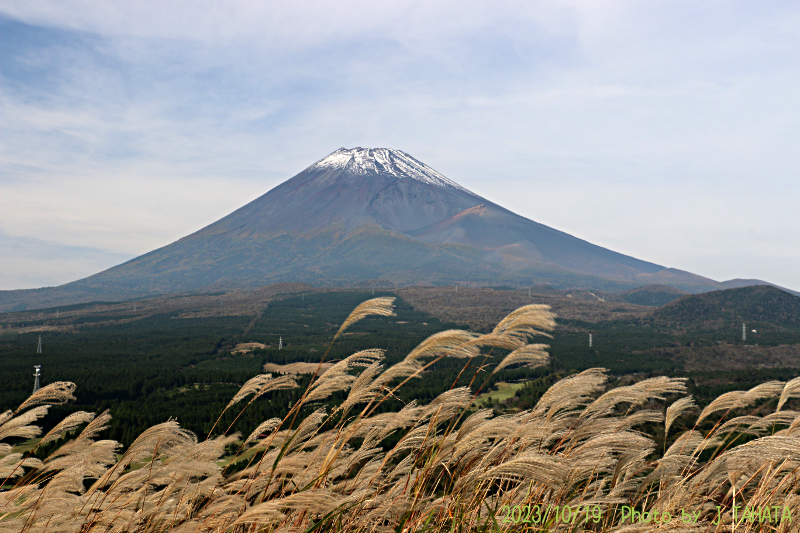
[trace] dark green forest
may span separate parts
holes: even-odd
[[[67,410],[111,411],[113,419],[109,437],[127,445],[145,429],[172,417],[198,435],[206,435],[232,396],[245,381],[258,374],[266,362],[282,364],[301,361],[318,362],[328,349],[327,361],[335,361],[362,349],[380,348],[386,351],[386,365],[396,362],[432,333],[459,327],[414,310],[398,298],[394,317],[369,317],[356,324],[331,345],[335,331],[355,306],[374,295],[369,292],[332,292],[320,294],[302,294],[271,303],[244,335],[252,317],[178,318],[179,312],[158,314],[130,322],[99,327],[83,327],[74,332],[42,332],[43,354],[35,353],[40,332],[2,335],[0,349],[5,385],[0,394],[0,405],[12,409],[31,394],[34,364],[42,365],[42,384],[57,381],[71,381],[77,384],[77,403],[52,409],[43,427],[62,417]],[[417,400],[424,403],[442,392],[443,384],[467,384],[456,380],[466,361],[445,359],[398,393],[399,401]],[[232,429],[247,433],[266,418],[285,415],[288,406],[296,401],[309,378],[299,377],[300,389],[270,393],[249,407]],[[269,346],[249,353],[233,354],[232,349],[240,342],[258,342]],[[232,408],[216,427],[224,429],[236,418],[238,411]],[[111,314],[78,321],[85,324],[120,318]],[[522,378],[527,374],[517,371],[513,377]],[[491,387],[495,380],[489,380],[484,386]],[[396,407],[386,402],[384,409]],[[278,349],[279,339],[283,341],[282,349]],[[342,399],[332,396],[331,403]]]
[[[262,372],[264,363],[319,362],[327,350],[326,361],[335,361],[362,349],[379,348],[386,351],[386,366],[399,361],[421,341],[435,332],[466,326],[444,322],[414,309],[398,297],[394,317],[369,317],[354,325],[331,345],[338,327],[357,304],[376,296],[396,296],[390,292],[344,291],[296,294],[270,303],[256,319],[252,316],[184,318],[175,310],[124,321],[117,313],[87,315],[73,321],[74,330],[3,334],[0,338],[0,361],[3,373],[0,407],[14,409],[32,392],[34,365],[42,365],[42,384],[60,380],[77,383],[77,401],[70,405],[53,408],[43,424],[46,429],[69,410],[112,411],[113,421],[108,437],[128,446],[143,430],[172,418],[200,436],[205,436],[232,397],[245,381]],[[790,379],[798,374],[798,368],[778,368],[749,371],[716,369],[690,373],[658,349],[662,348],[739,342],[734,331],[720,336],[719,332],[674,330],[660,321],[612,321],[596,323],[560,320],[552,339],[544,338],[534,341],[550,344],[551,365],[537,369],[509,369],[490,377],[491,365],[506,353],[499,349],[489,361],[444,359],[399,390],[394,404],[381,405],[387,410],[414,399],[424,404],[452,385],[471,385],[475,393],[489,391],[497,381],[529,381],[512,403],[521,408],[530,407],[553,382],[569,373],[592,367],[606,367],[616,376],[635,374],[644,377],[661,374],[687,376],[699,402],[729,390],[751,386],[768,379]],[[309,377],[299,377],[300,389],[273,392],[257,400],[237,420],[231,429],[247,434],[266,418],[283,416],[305,388]],[[800,344],[800,331],[785,329],[765,331],[758,341],[764,344]],[[27,322],[25,312],[19,315],[17,327],[53,324],[32,311]],[[224,431],[233,423],[241,409],[227,411],[214,432]],[[268,346],[248,353],[232,353],[235,345],[253,341]],[[475,365],[489,364],[472,384],[462,373],[472,379]],[[42,336],[43,354],[36,354],[38,335]],[[593,347],[588,345],[588,331],[593,335]],[[342,398],[335,396],[328,401],[338,403]]]

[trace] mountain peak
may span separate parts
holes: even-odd
[[[351,173],[360,175],[389,174],[399,179],[409,179],[419,181],[426,184],[448,189],[455,189],[472,194],[475,194],[431,168],[403,151],[389,148],[368,148],[356,147],[351,149],[340,148],[311,166],[308,170],[327,171],[347,171]]]
[[[175,242],[93,276],[52,290],[17,291],[7,296],[0,290],[0,311],[35,305],[86,302],[91,298],[118,299],[157,293],[255,286],[279,282],[297,282],[346,285],[381,279],[395,284],[448,284],[453,282],[480,285],[513,284],[524,286],[545,283],[555,286],[619,290],[646,284],[671,284],[690,292],[719,288],[719,282],[614,252],[521,216],[471,192],[400,149],[355,147],[341,148],[227,216]]]

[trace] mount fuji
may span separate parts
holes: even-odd
[[[0,292],[0,312],[100,300],[113,300],[172,292],[242,288],[289,281],[332,286],[350,286],[367,283],[391,285],[438,284],[499,285],[573,287],[620,290],[651,284],[664,284],[695,292],[725,288],[730,282],[723,283],[614,252],[516,214],[464,188],[401,150],[358,148],[337,150],[233,213],[166,246],[89,277],[57,287]],[[764,283],[749,279],[746,284]]]

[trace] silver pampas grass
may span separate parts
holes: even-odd
[[[0,532],[28,533],[151,532],[413,532],[545,531],[549,532],[698,531],[793,531],[800,518],[800,416],[785,406],[800,395],[800,380],[766,383],[747,391],[725,393],[699,412],[682,379],[658,377],[610,389],[605,369],[590,369],[554,383],[531,409],[499,415],[475,405],[473,391],[464,387],[445,388],[428,406],[411,402],[397,412],[375,412],[399,387],[442,358],[494,360],[493,349],[509,350],[494,364],[494,373],[515,365],[534,366],[548,363],[547,345],[530,341],[552,331],[556,322],[546,306],[529,305],[512,312],[487,335],[455,330],[435,334],[412,350],[401,362],[385,368],[381,350],[363,350],[338,362],[268,365],[268,373],[249,380],[225,408],[298,385],[291,375],[313,374],[309,387],[285,417],[266,420],[245,438],[227,432],[201,441],[172,419],[144,431],[123,454],[116,442],[97,439],[110,422],[110,415],[79,412],[67,416],[41,439],[44,444],[71,437],[43,460],[14,451],[5,440],[40,436],[37,423],[51,406],[73,400],[74,384],[61,382],[43,387],[16,409],[0,415]],[[392,298],[376,298],[357,306],[335,335],[366,316],[392,314]],[[226,450],[233,444],[251,460],[245,469],[230,475],[224,469]],[[339,405],[297,417],[304,405],[325,400],[338,391],[350,391]],[[679,520],[642,523],[629,519],[634,509],[640,516],[676,516]],[[772,413],[743,412],[756,401],[775,401]],[[731,509],[759,509],[758,521],[733,517]],[[663,430],[663,451],[658,453],[654,434]],[[541,520],[527,524],[517,519],[526,514]],[[764,522],[769,505],[781,507]],[[793,523],[776,515],[790,513]]]

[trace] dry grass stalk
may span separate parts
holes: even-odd
[[[226,410],[246,397],[252,394],[254,395],[254,400],[266,393],[272,391],[290,389],[298,387],[297,381],[287,376],[280,376],[275,378],[270,374],[263,374],[250,379],[241,388],[225,408]]]
[[[271,372],[283,374],[315,374],[318,370],[320,374],[328,370],[334,363],[317,363],[297,362],[284,365],[280,365],[272,363],[266,363],[263,368],[263,372]]]
[[[348,372],[358,368],[368,368],[382,360],[384,353],[381,349],[370,349],[354,353],[331,367],[313,383],[303,401],[310,402],[324,399],[334,392],[348,389],[358,380]]]
[[[716,412],[723,411],[728,411],[745,407],[759,400],[777,396],[783,392],[785,383],[773,381],[758,385],[747,391],[733,391],[723,394],[711,402],[707,407],[703,409],[696,422],[698,424],[707,417]]]
[[[778,405],[776,410],[780,411],[781,409],[790,398],[800,398],[800,377],[796,377],[785,384],[783,390],[779,399]]]
[[[545,344],[533,344],[522,346],[509,353],[493,370],[493,374],[509,366],[521,364],[529,368],[533,368],[547,364],[549,361],[549,356],[546,350],[549,346]]]
[[[665,429],[665,436],[668,434],[671,427],[675,420],[685,411],[698,407],[691,396],[685,396],[687,397],[680,398],[671,404],[666,410]]]
[[[75,384],[68,382],[55,382],[44,386],[35,392],[22,404],[16,409],[15,414],[38,405],[56,405],[65,403],[69,401],[75,400],[73,393],[76,388]]]
[[[57,440],[65,433],[73,430],[85,423],[87,424],[95,418],[95,414],[82,411],[78,411],[69,415],[46,434],[38,444],[41,445]]]
[[[41,433],[41,429],[37,426],[30,425],[30,423],[35,421],[45,416],[49,410],[49,406],[39,406],[17,417],[6,417],[6,421],[0,426],[0,440],[14,437],[25,438],[32,438],[37,436]],[[11,414],[11,411],[6,412]]]
[[[407,380],[441,357],[472,357],[497,347],[512,350],[495,369],[546,362],[545,344],[528,344],[531,336],[551,330],[555,322],[545,306],[527,306],[508,315],[489,335],[454,330],[434,335],[412,350],[401,363],[383,370],[381,350],[364,350],[327,367],[285,418],[264,421],[241,444],[240,450],[251,446],[264,455],[240,472],[226,476],[218,462],[238,435],[199,440],[172,420],[148,429],[119,457],[117,442],[96,439],[109,422],[110,414],[74,413],[44,436],[49,443],[87,423],[85,430],[41,461],[15,453],[9,444],[0,442],[0,473],[9,478],[0,493],[0,531],[73,533],[116,532],[242,533],[260,531],[322,531],[372,533],[391,531],[478,532],[495,522],[501,531],[521,531],[521,525],[504,522],[504,505],[602,506],[604,518],[596,524],[549,523],[547,531],[719,531],[733,527],[731,514],[725,514],[719,527],[712,525],[717,506],[764,506],[780,500],[795,514],[800,508],[800,416],[783,408],[799,389],[798,381],[765,383],[748,391],[723,394],[701,412],[694,427],[667,441],[662,454],[642,428],[662,424],[667,436],[680,418],[696,406],[691,397],[680,397],[665,409],[648,406],[648,402],[686,393],[683,380],[659,377],[604,392],[608,378],[604,369],[590,369],[555,383],[531,410],[496,416],[487,408],[471,412],[472,390],[463,387],[444,391],[426,406],[411,402],[398,412],[373,414],[376,406],[391,396],[398,380]],[[62,384],[24,403],[20,410],[0,413],[0,440],[39,435],[34,422],[46,414],[48,405],[68,400],[75,386]],[[622,522],[622,506],[679,513],[681,508],[700,511],[698,523],[660,525]],[[700,432],[698,423],[723,410],[744,409],[755,401],[779,396],[776,412],[760,415],[747,413]],[[295,385],[291,378],[262,375],[247,382],[228,405]],[[325,400],[333,392],[350,388],[349,396],[328,415],[323,407],[299,421],[295,430],[286,422],[308,402]],[[365,316],[391,312],[391,299],[376,299],[356,308],[338,333]],[[770,522],[769,531],[789,532],[790,525]],[[739,522],[736,532],[756,531],[754,524]],[[357,404],[367,405],[357,416],[345,416]],[[321,365],[306,363],[302,370],[317,373]],[[737,444],[738,435],[749,435],[749,443]]]
[[[353,324],[371,315],[384,316],[394,316],[393,308],[393,304],[395,297],[380,297],[365,301],[356,307],[345,320],[333,338],[337,337]]]

